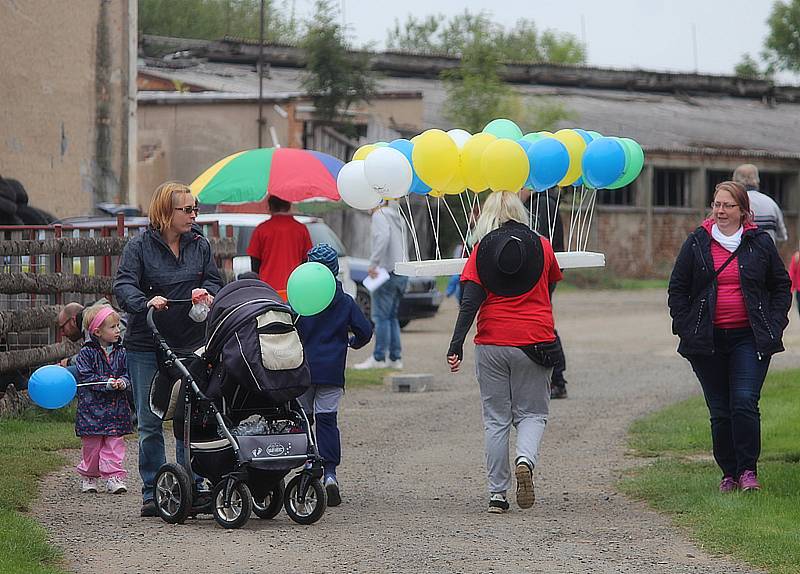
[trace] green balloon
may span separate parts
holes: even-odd
[[[521,139],[529,142],[534,143],[546,137],[546,136],[540,133],[529,133],[524,135]]]
[[[383,141],[379,141],[372,144],[376,147],[386,147],[390,144],[388,143]]]
[[[604,137],[603,135],[598,132],[590,130],[587,130],[587,133],[591,135],[594,138],[592,139],[597,139],[603,137]]]
[[[641,172],[644,162],[644,153],[640,145],[635,141],[629,138],[618,138],[618,140],[623,146],[626,158],[626,164],[625,169],[619,179],[607,187],[607,189],[618,189],[627,186],[636,179]]]
[[[323,264],[316,262],[306,262],[295,268],[288,279],[287,288],[287,297],[292,308],[301,316],[308,316],[317,314],[326,309],[333,299],[336,288],[336,281],[331,271]]]
[[[516,141],[523,137],[523,133],[516,123],[508,119],[499,118],[488,123],[483,130],[483,132],[492,134],[499,139],[510,139]]]

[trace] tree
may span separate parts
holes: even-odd
[[[776,1],[767,22],[770,31],[765,43],[765,49],[764,56],[776,69],[800,72],[800,0],[787,0],[786,2]]]
[[[388,32],[387,48],[411,52],[434,53],[460,57],[468,45],[479,35],[495,48],[500,61],[541,62],[568,64],[583,64],[586,60],[585,48],[574,36],[548,30],[541,34],[532,20],[520,19],[514,28],[506,30],[500,25],[492,21],[486,13],[473,14],[467,11],[448,20],[442,15],[429,16],[419,19],[409,15],[403,27],[397,19],[394,28]]]
[[[217,39],[227,36],[255,39],[260,37],[260,0],[139,0],[138,6],[139,10],[138,16],[139,28],[144,34],[148,34],[200,39]],[[265,38],[268,42],[295,43],[299,40],[298,26],[293,9],[279,8],[273,0],[265,0]]]
[[[376,92],[375,82],[370,69],[368,52],[350,52],[342,26],[338,23],[330,0],[317,0],[313,19],[309,21],[301,45],[307,58],[306,75],[302,82],[302,86],[312,98],[315,108],[315,116],[322,121],[349,124],[343,114],[354,104],[360,101],[368,102]]]
[[[498,35],[495,27],[485,15],[472,16],[466,13],[456,28],[449,27],[444,33],[462,42],[458,45],[460,64],[458,68],[443,73],[442,77],[446,83],[447,99],[444,104],[444,116],[454,124],[473,132],[479,131],[491,120],[500,117],[512,119],[522,127],[539,130],[550,129],[560,120],[570,117],[561,104],[554,104],[543,98],[523,98],[510,86],[502,81],[501,76],[503,50],[497,48]],[[523,37],[518,27],[517,37]]]
[[[762,70],[758,62],[749,54],[744,54],[739,62],[734,69],[734,73],[737,77],[747,79],[771,79],[773,73],[772,66],[768,65]]]

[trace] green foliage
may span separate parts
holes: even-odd
[[[739,62],[734,69],[734,73],[737,77],[747,79],[771,79],[774,70],[771,65],[766,65],[763,70],[757,61],[749,54],[744,54]]]
[[[787,0],[785,1],[777,1],[773,4],[773,8],[768,20],[769,33],[765,43],[765,57],[778,69],[800,72],[800,0]]]
[[[320,120],[330,122],[347,122],[343,114],[354,104],[360,101],[368,102],[375,93],[375,81],[370,71],[369,56],[366,52],[350,52],[347,45],[343,28],[337,21],[330,0],[317,0],[314,19],[309,21],[301,45],[307,56],[306,75],[301,85],[312,98],[316,109],[315,115]]]
[[[345,375],[346,387],[351,388],[370,386],[378,386],[383,384],[385,378],[391,371],[391,369],[368,369],[364,370],[346,369]]]
[[[138,15],[139,29],[145,34],[212,40],[228,36],[256,39],[260,38],[260,0],[139,0],[138,5],[139,10]],[[264,33],[267,42],[296,43],[299,39],[298,26],[293,9],[286,9],[284,1],[280,7],[274,0],[265,0]]]
[[[702,397],[695,397],[643,418],[631,426],[629,444],[641,455],[659,457],[654,463],[634,472],[621,483],[623,490],[632,495],[647,500],[654,508],[672,514],[676,522],[687,528],[710,550],[730,554],[776,574],[795,572],[800,561],[800,531],[796,528],[800,518],[800,476],[797,471],[800,449],[797,438],[800,433],[800,369],[771,373],[765,383],[760,404],[762,415],[762,454],[759,464],[759,477],[765,489],[759,493],[739,493],[724,495],[716,491],[721,472],[710,459],[711,446],[708,413]]]
[[[48,545],[46,531],[33,520],[17,512],[29,510],[31,502],[37,494],[39,478],[63,465],[65,461],[59,450],[67,448],[77,448],[80,444],[74,433],[74,420],[75,412],[73,407],[49,413],[36,408],[29,409],[19,418],[0,418],[0,467],[3,471],[0,475],[0,572],[17,573],[55,574],[62,571],[54,565],[60,556],[59,551]]]
[[[410,14],[403,25],[397,20],[387,36],[387,48],[403,51],[435,53],[458,57],[464,55],[470,45],[477,41],[486,42],[495,49],[499,61],[544,62],[567,64],[581,64],[586,62],[586,51],[574,35],[558,33],[550,30],[540,33],[532,20],[520,19],[513,29],[507,30],[493,21],[483,12],[474,14],[465,9],[463,14],[456,15],[449,19],[440,14],[418,19]]]

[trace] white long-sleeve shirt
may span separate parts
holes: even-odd
[[[787,240],[788,236],[781,209],[773,199],[767,195],[756,190],[752,189],[747,191],[751,209],[754,215],[754,221],[757,226],[768,232],[774,242]]]

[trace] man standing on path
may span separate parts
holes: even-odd
[[[395,263],[406,260],[406,248],[403,230],[403,222],[397,206],[385,201],[382,205],[371,211],[371,250],[369,276],[374,279],[388,273],[388,278],[371,291],[371,317],[375,327],[375,344],[372,357],[353,366],[357,369],[386,368],[403,369],[402,354],[398,316],[399,303],[406,289],[408,278],[394,273]]]
[[[754,218],[754,223],[761,229],[765,230],[771,237],[773,242],[786,241],[788,237],[782,212],[777,203],[769,196],[759,191],[760,179],[757,167],[752,164],[742,164],[734,170],[732,180],[744,186],[747,192]]]
[[[534,228],[538,233],[549,239],[554,252],[564,252],[564,237],[563,224],[558,205],[558,198],[549,190],[542,193],[532,193],[525,189],[520,192],[520,199],[525,203],[527,208],[532,215]],[[555,349],[553,354],[556,359],[553,369],[550,386],[551,399],[564,399],[568,396],[564,374],[566,367],[566,359],[561,340],[556,329]],[[553,283],[550,287],[551,298],[557,284]]]
[[[268,198],[268,205],[271,217],[256,227],[246,252],[251,258],[252,271],[259,273],[259,278],[284,296],[290,273],[304,261],[307,252],[313,247],[308,230],[305,225],[295,220],[290,212],[292,203],[271,195]]]

